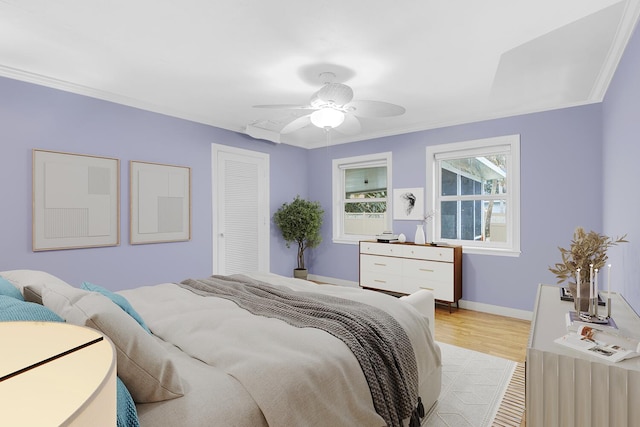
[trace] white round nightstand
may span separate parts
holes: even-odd
[[[116,425],[116,357],[114,347],[109,339],[93,329],[57,322],[0,322],[0,401],[3,409],[0,414],[0,424],[15,426],[107,426],[112,427]]]

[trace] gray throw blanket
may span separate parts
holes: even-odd
[[[411,417],[411,425],[419,424],[419,416],[425,415],[418,394],[418,378],[415,354],[407,334],[394,318],[382,310],[356,301],[308,292],[295,292],[285,288],[275,287],[242,275],[228,276],[214,276],[204,279],[188,279],[181,282],[180,286],[202,296],[215,296],[230,300],[253,314],[282,320],[296,327],[312,327],[326,331],[346,344],[359,362],[369,387],[376,412],[383,418],[389,427],[401,426],[403,419]]]

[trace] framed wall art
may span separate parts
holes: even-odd
[[[32,251],[68,249],[119,245],[120,227],[119,181],[120,171],[119,159],[95,156],[34,149],[32,153]]]
[[[191,239],[191,170],[187,167],[137,161],[130,161],[130,244],[139,244],[186,241]]]
[[[393,220],[424,220],[424,188],[402,188],[402,189],[393,189]]]

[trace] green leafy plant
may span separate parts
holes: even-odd
[[[549,271],[556,275],[559,284],[572,279],[575,281],[577,268],[580,268],[583,273],[581,277],[581,281],[588,280],[588,274],[590,270],[590,265],[593,264],[593,269],[602,269],[605,265],[608,258],[607,251],[609,247],[622,243],[628,242],[626,239],[626,234],[615,239],[598,233],[593,231],[586,232],[582,227],[577,227],[575,231],[569,249],[559,247],[562,259],[562,262],[556,263],[553,267],[549,267]]]
[[[308,248],[316,247],[321,243],[322,239],[320,232],[322,224],[324,211],[319,202],[314,202],[302,199],[297,195],[291,203],[284,203],[276,212],[273,218],[276,225],[280,228],[287,247],[289,247],[293,241],[298,245],[297,256],[297,269],[305,269],[304,256],[304,251]]]

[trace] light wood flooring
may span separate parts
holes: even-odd
[[[469,310],[453,308],[451,314],[446,306],[436,305],[435,312],[435,339],[438,341],[512,360],[518,362],[524,362],[525,358],[530,326],[530,321],[518,319]]]

